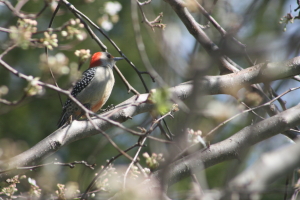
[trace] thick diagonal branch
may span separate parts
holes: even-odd
[[[297,105],[275,116],[269,118],[250,126],[246,127],[227,139],[218,143],[214,144],[207,148],[195,152],[190,155],[176,161],[168,166],[168,177],[161,173],[167,171],[165,170],[157,171],[153,176],[157,178],[165,177],[170,184],[174,183],[183,178],[187,177],[194,171],[201,170],[222,162],[234,159],[240,159],[240,155],[242,155],[248,148],[257,143],[300,124],[300,105]],[[247,183],[241,182],[238,178],[235,182],[237,186]],[[243,175],[241,179],[245,179]],[[294,166],[293,162],[290,163]]]
[[[290,60],[282,62],[265,64],[260,64],[233,74],[218,76],[204,76],[202,80],[199,83],[199,89],[206,93],[207,95],[224,94],[228,94],[232,95],[241,88],[267,80],[270,81],[291,77],[297,74],[300,74],[300,57],[297,57]],[[11,169],[15,169],[22,166],[31,165],[54,153],[64,146],[68,145],[70,143],[83,138],[95,135],[100,133],[94,128],[92,123],[88,121],[72,121],[74,122],[63,129],[59,129],[54,132],[34,146],[30,149],[8,160],[2,161],[0,163],[0,171],[5,171]],[[155,107],[149,103],[145,103],[148,97],[148,94],[143,94],[138,97],[134,96],[119,105],[113,110],[106,114],[110,119],[121,123],[141,113],[149,112]],[[191,96],[193,83],[187,82],[169,89],[172,94],[183,100]],[[100,129],[104,131],[114,126],[110,121],[94,118],[93,123],[97,125]],[[280,121],[280,116],[286,116],[286,113],[290,113],[290,109],[283,113],[268,119],[267,120],[271,119],[271,121],[262,121],[263,124],[268,122],[272,123],[277,121],[273,119],[279,119],[278,123],[284,123],[287,121]],[[299,121],[284,124],[276,129],[276,133],[295,126],[298,122]],[[298,107],[291,108],[296,112],[289,115],[290,119],[288,120],[298,120],[299,105]],[[12,71],[19,77],[27,80],[27,76],[16,71]],[[0,173],[0,179],[4,179],[11,174],[9,173]],[[7,67],[5,63],[0,59],[0,64]],[[215,148],[213,144],[208,153]],[[253,144],[259,140],[255,139],[251,144]],[[225,142],[231,148],[227,139]],[[215,154],[210,154],[213,159]],[[267,133],[265,137],[271,137]],[[230,158],[234,158],[234,155],[230,155]],[[54,86],[48,88],[53,89],[56,87]],[[278,127],[275,123],[273,127]],[[265,138],[259,138],[262,140]]]

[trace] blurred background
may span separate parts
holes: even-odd
[[[75,0],[71,3],[105,31],[127,57],[141,72],[151,68],[155,70],[159,76],[152,74],[158,80],[154,83],[148,75],[142,75],[149,89],[174,86],[192,79],[195,69],[202,70],[204,75],[219,75],[218,64],[212,63],[207,53],[189,32],[173,10],[165,1],[155,0],[144,6],[143,10],[150,22],[163,12],[162,23],[166,27],[153,29],[143,22],[141,13],[134,1],[109,1]],[[294,24],[284,24],[285,16],[289,13],[294,17],[298,15],[298,11],[294,11],[298,6],[295,0],[257,1],[220,0],[214,5],[212,1],[200,1],[201,5],[206,8],[225,30],[246,46],[247,52],[253,63],[282,61],[299,55],[299,22],[296,18]],[[4,61],[17,70],[27,75],[38,77],[44,82],[54,84],[49,69],[50,65],[59,86],[64,89],[69,89],[87,67],[89,60],[78,70],[78,58],[75,54],[76,50],[89,49],[91,54],[101,50],[97,44],[75,19],[74,15],[62,5],[53,22],[52,29],[56,29],[68,22],[72,24],[71,28],[52,33],[57,34],[58,46],[49,51],[50,64],[46,64],[44,46],[34,47],[19,35],[16,36],[0,29],[0,54],[16,41],[20,45],[3,57]],[[16,105],[10,106],[0,103],[0,160],[6,159],[25,151],[56,130],[57,124],[62,111],[62,106],[57,92],[49,89],[43,89],[36,95],[27,97]],[[84,160],[91,164],[96,163],[98,167],[117,154],[117,150],[100,134],[73,143],[61,149],[54,155],[46,159],[45,163],[54,161],[69,162]],[[191,123],[189,128],[202,131],[204,135],[224,120],[244,109],[234,97],[224,95],[204,96],[199,105],[199,118]],[[57,183],[68,184],[75,183],[81,191],[86,188],[95,172],[84,166],[77,166],[73,169],[54,165],[50,165],[27,174],[35,179],[44,192],[54,191]],[[229,178],[255,161],[262,152],[277,148],[289,141],[284,136],[278,136],[260,144],[256,145],[236,171],[228,171],[236,165],[235,161],[222,163],[208,169],[201,176],[208,188],[216,188],[225,186]],[[0,98],[10,101],[19,101],[24,95],[28,83],[12,74],[0,66]],[[223,52],[244,69],[251,66],[245,57],[244,48],[227,38],[223,39],[218,31],[211,25],[205,31],[212,41],[220,47]],[[222,140],[235,133],[245,126],[251,124],[253,115],[249,114],[232,121],[215,132],[210,142],[214,143]],[[137,74],[126,61],[119,61],[117,65],[131,85],[142,94],[146,92]],[[0,27],[13,30],[20,24],[19,18],[0,1]],[[135,144],[138,138],[117,128],[106,131],[120,147],[125,149]],[[111,104],[116,105],[131,97],[122,81],[116,75],[116,83],[110,99],[104,107]],[[49,6],[36,20],[37,31],[46,31],[58,1],[49,1]],[[44,1],[33,0],[25,1],[10,1],[13,6],[20,6],[22,12],[36,14],[44,7]],[[187,199],[190,186],[187,180],[183,180],[170,188],[171,196],[177,199]],[[138,126],[148,128],[151,123],[151,115],[141,114],[123,124],[134,129]],[[293,87],[299,86],[299,82],[289,79],[272,82],[271,86],[279,94]],[[168,146],[155,141],[147,141],[147,147],[142,149],[143,152],[168,154]],[[174,134],[180,134],[179,124],[186,114],[179,111],[173,119],[168,118],[167,123]],[[186,1],[188,8],[200,25],[207,25],[207,21],[191,1]],[[299,92],[288,93],[283,98],[288,108],[299,103]],[[112,55],[120,56],[116,49],[97,30],[93,29]],[[115,166],[128,165],[129,160],[123,157],[115,160]],[[31,35],[36,40],[47,37],[43,32]],[[264,196],[265,199],[277,199],[277,194],[273,192]],[[163,138],[157,129],[152,135]],[[246,95],[241,91],[241,100]],[[141,157],[141,163],[145,163],[145,159]],[[135,151],[128,152],[133,156]],[[62,95],[63,102],[67,99]]]

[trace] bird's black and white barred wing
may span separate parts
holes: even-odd
[[[71,95],[76,98],[77,94],[78,94],[85,88],[86,88],[94,77],[95,75],[96,68],[90,68],[83,72],[81,79],[77,81],[74,87],[71,92]],[[58,123],[58,128],[64,125],[68,120],[72,114],[72,106],[77,106],[73,104],[72,100],[69,98],[68,98],[65,103],[63,107],[63,111],[60,119]]]

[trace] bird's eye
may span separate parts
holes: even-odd
[[[112,57],[111,54],[107,54],[107,58],[111,59],[110,58]]]

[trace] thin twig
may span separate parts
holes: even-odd
[[[140,152],[146,140],[148,135],[153,132],[156,127],[158,127],[157,124],[166,117],[168,116],[172,116],[172,111],[169,112],[158,119],[153,121],[152,125],[151,126],[147,132],[146,130],[146,134],[140,138],[138,144],[139,142],[140,146],[137,151],[133,159],[127,169],[124,175],[123,188],[124,190],[126,187],[126,181],[129,171],[134,163],[135,163]],[[140,170],[143,172],[143,169]],[[143,175],[147,176],[146,174]]]
[[[118,75],[125,84],[125,85],[127,88],[127,92],[130,93],[132,91],[135,95],[139,95],[140,94],[136,89],[131,86],[131,85],[124,76],[116,65],[115,64],[113,68],[117,73]]]
[[[95,183],[96,181],[107,167],[111,164],[119,157],[123,155],[124,154],[120,153],[119,154],[111,158],[103,168],[98,172],[97,173],[97,174],[93,179],[83,194],[82,193],[81,200],[85,199],[87,194],[91,189]],[[140,145],[138,144],[136,144],[132,146],[125,150],[123,151],[126,152],[127,152],[132,149]]]
[[[143,6],[150,3],[152,1],[150,0],[146,1],[142,3],[141,3],[137,0],[136,1],[137,5],[138,5],[140,10],[143,17],[143,22],[144,22],[149,26],[150,26],[153,32],[155,27],[163,29],[166,27],[166,24],[162,24],[161,21],[162,21],[161,18],[163,17],[163,13],[160,13],[153,21],[149,21],[146,16],[142,8],[142,6]]]
[[[225,29],[223,29],[221,25],[219,25],[217,21],[204,9],[198,1],[194,0],[194,1],[198,8],[201,12],[213,25],[220,33],[223,38],[227,37],[228,35],[228,34]],[[244,55],[246,58],[248,62],[251,66],[254,66],[254,64],[247,52],[247,50],[246,45],[242,43],[234,37],[232,36],[230,36],[235,43],[242,47],[244,51]],[[280,98],[278,98],[278,100],[283,109],[285,108],[283,100]],[[272,92],[272,93],[276,94],[274,90],[269,86],[269,88]],[[240,68],[237,69],[241,70]]]
[[[153,67],[149,59],[145,50],[146,48],[141,35],[141,30],[140,28],[137,10],[137,5],[136,0],[131,0],[131,16],[133,24],[134,31],[135,35],[136,45],[139,51],[139,53],[146,69],[151,75],[151,76],[155,78],[155,79],[161,87],[163,87],[167,85],[164,81],[163,79],[156,71]]]
[[[144,137],[142,140],[142,141],[139,142],[139,147],[134,157],[133,158],[133,159],[127,168],[127,169],[124,175],[123,185],[123,189],[127,188],[126,187],[126,180],[129,172],[134,163],[137,162],[137,159],[142,148],[147,138],[148,137]],[[143,170],[142,171],[143,173]]]
[[[283,110],[287,110],[286,105],[285,107],[286,102],[280,98],[278,98],[278,101],[281,106]],[[275,97],[278,97],[278,94],[270,87],[272,86],[268,86],[271,88],[272,95]]]
[[[261,116],[253,110],[250,109],[253,109],[246,104],[247,103],[242,102],[240,103],[248,109],[252,111],[251,112],[259,118],[263,120],[265,119],[265,118]]]
[[[93,170],[94,170],[94,168],[96,164],[92,164],[92,165],[89,164],[85,161],[73,161],[75,162],[68,163],[54,162],[46,163],[38,165],[30,166],[25,166],[13,168],[8,170],[0,171],[0,174],[10,172],[8,171],[17,170],[32,170],[43,167],[50,165],[54,165],[67,166],[71,168],[74,168],[76,164],[81,164],[86,166]]]
[[[237,114],[233,116],[221,123],[205,135],[205,137],[207,137],[218,129],[222,126],[224,125],[235,118],[241,115],[250,111],[252,111],[262,107],[268,106],[270,105],[279,98],[280,98],[288,93],[298,89],[300,89],[300,87],[294,87],[296,88],[291,88],[285,92],[271,100],[261,105],[257,106],[256,107],[245,110],[240,113]]]
[[[36,14],[25,14],[20,12],[19,10],[20,8],[17,9],[18,4],[15,9],[9,1],[5,0],[0,0],[0,2],[4,3],[7,7],[9,9],[13,12],[13,14],[20,18],[25,19],[25,18],[28,19],[35,19],[41,15],[45,10],[48,6],[48,5],[47,1],[44,1],[44,5],[42,9]]]
[[[95,115],[96,115],[96,117],[100,119],[110,123],[113,125],[118,127],[135,135],[139,136],[143,136],[144,134],[130,129],[126,127],[120,123],[114,121],[106,117],[101,116],[97,115],[93,112],[89,110],[84,106],[73,96],[71,94],[69,91],[63,90],[60,88],[53,85],[42,82],[37,80],[37,84],[41,86],[46,87],[55,91],[57,91],[66,95],[75,103],[77,104],[77,106],[81,108],[86,114]],[[5,62],[1,59],[0,60],[0,65],[1,65],[13,74],[20,78],[24,79],[28,81],[32,81],[32,77],[21,73],[10,66]]]
[[[136,3],[136,0],[131,0],[131,16],[133,23],[132,22],[133,25],[135,36],[137,47],[139,51],[139,53],[142,59],[142,61],[147,70],[151,75],[151,76],[155,77],[155,78],[160,86],[161,87],[167,87],[167,85],[163,79],[156,71],[153,67],[151,63],[145,50],[145,45],[142,38],[140,26],[138,20],[139,22],[137,10],[137,5],[142,3]],[[168,138],[168,134],[165,131],[162,125],[160,123],[159,128],[160,128],[162,133],[164,133]],[[170,130],[168,127],[168,126],[164,119],[163,122],[167,128],[167,132],[168,131],[171,136],[172,134]],[[143,3],[145,4],[149,3],[152,1],[150,0],[146,2]],[[169,139],[171,139],[170,137],[169,135]]]
[[[107,138],[108,141],[121,153],[130,160],[134,159],[125,152],[119,148],[117,144],[110,138],[108,134],[107,134],[97,126],[95,124],[92,120],[90,116],[87,113],[87,117],[95,129],[96,130],[98,131]]]
[[[89,23],[95,27],[103,34],[105,34],[102,30],[87,17],[79,11],[72,5],[68,5],[68,6],[75,16],[79,18],[84,25],[87,30],[91,36],[98,44],[102,50],[103,51],[107,51],[107,47],[102,43],[92,30],[82,18],[81,16],[83,16]],[[129,92],[133,91],[132,92],[137,95],[137,94],[141,94],[139,92],[132,87],[123,75],[119,69],[118,69],[115,64],[114,68],[117,73],[121,79],[125,84]],[[116,46],[114,42],[111,40],[115,46]],[[108,36],[106,36],[109,40]],[[64,3],[66,3],[65,1]]]
[[[0,53],[0,59],[2,59],[2,57],[8,53],[10,51],[16,47],[17,47],[17,44],[13,44],[13,45],[7,48],[6,48],[4,52],[3,51],[1,55]]]
[[[15,106],[23,102],[26,97],[27,97],[26,93],[21,97],[22,98],[17,101],[11,101],[13,102],[3,99],[0,98],[0,103],[10,106]]]
[[[194,0],[194,1],[198,8],[201,12],[212,24],[219,32],[223,38],[227,37],[228,35],[228,34],[224,28],[210,15],[201,5],[198,1]],[[248,61],[252,64],[252,61],[247,53],[246,49],[246,45],[245,45],[236,39],[235,37],[231,36],[232,40],[242,47],[245,53],[245,55]]]
[[[136,67],[125,55],[115,43],[114,41],[109,38],[107,34],[103,33],[105,32],[91,20],[85,15],[78,10],[70,3],[66,0],[61,0],[60,2],[64,3],[74,14],[78,14],[86,20],[102,34],[115,48],[119,53],[134,69],[137,72],[140,79],[141,80],[146,91],[147,94],[149,91],[148,87],[147,87],[145,82],[142,76],[140,75],[143,73],[147,73],[152,78],[150,74],[146,72],[140,72]]]
[[[7,28],[0,27],[0,31],[4,32],[11,33],[11,30],[9,29],[5,29]]]
[[[55,10],[56,11],[54,11],[49,23],[48,28],[51,28],[52,25],[55,17],[59,10],[60,6],[60,4],[57,4],[57,6]],[[51,65],[48,65],[51,76],[56,87],[59,87],[53,72],[50,66]],[[61,93],[57,91],[58,96],[60,101],[61,106],[63,106],[62,98],[61,97]],[[45,53],[47,57],[47,64],[48,62],[48,49],[49,48],[45,47]],[[68,22],[66,23],[61,27],[62,29],[66,27],[68,23]]]
[[[143,6],[147,4],[151,3],[152,0],[146,0],[148,1],[141,2],[137,1],[137,3],[141,6]]]
[[[15,8],[16,12],[20,12],[20,11],[22,8],[29,0],[19,0],[16,5]]]

